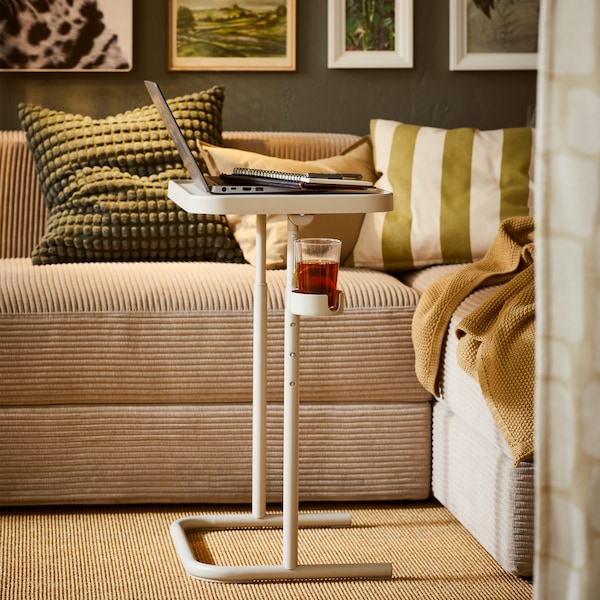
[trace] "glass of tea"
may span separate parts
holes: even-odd
[[[341,240],[332,238],[300,238],[295,241],[295,269],[297,292],[311,294],[323,294],[328,296],[329,308],[333,309],[337,307],[338,294],[337,289],[337,282],[341,251]]]

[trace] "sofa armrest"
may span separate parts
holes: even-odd
[[[19,130],[13,131],[0,131],[0,258],[12,258],[29,256],[42,235],[45,227],[47,211],[41,191],[32,155],[27,144],[24,132]]]

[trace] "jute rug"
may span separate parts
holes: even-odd
[[[532,597],[532,585],[530,581],[506,574],[486,552],[443,507],[433,501],[399,503],[309,504],[302,507],[306,511],[350,510],[353,514],[353,527],[346,529],[301,529],[299,544],[299,562],[303,564],[327,562],[392,562],[394,579],[385,581],[320,581],[231,584],[202,582],[189,577],[181,565],[170,538],[169,527],[173,520],[189,515],[231,512],[248,512],[247,506],[167,505],[96,507],[33,507],[0,509],[0,597],[4,600],[185,600],[300,599],[304,600],[457,599],[528,599]],[[219,564],[281,564],[281,530],[240,530],[223,532],[192,533],[190,537],[198,559]]]

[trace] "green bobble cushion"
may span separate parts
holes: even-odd
[[[102,119],[94,119],[28,104],[19,104],[19,117],[33,155],[48,211],[47,229],[31,256],[35,265],[70,262],[129,260],[198,260],[244,262],[243,255],[223,215],[189,215],[166,197],[169,179],[185,179],[189,176],[154,106],[147,106]],[[216,86],[208,90],[171,99],[169,104],[190,146],[196,154],[196,139],[216,144],[222,143],[222,112],[224,90]]]

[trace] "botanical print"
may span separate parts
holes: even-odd
[[[0,0],[0,70],[28,70],[32,71],[55,70],[94,70],[103,71],[130,70],[132,65],[132,0]]]
[[[467,8],[467,53],[537,53],[539,9],[540,0],[469,0]]]
[[[346,0],[346,51],[393,51],[395,47],[395,0]]]
[[[177,0],[176,23],[176,57],[244,58],[253,57],[265,58],[276,57],[285,57],[287,52],[287,3],[281,0],[244,0],[239,5],[227,0]]]

